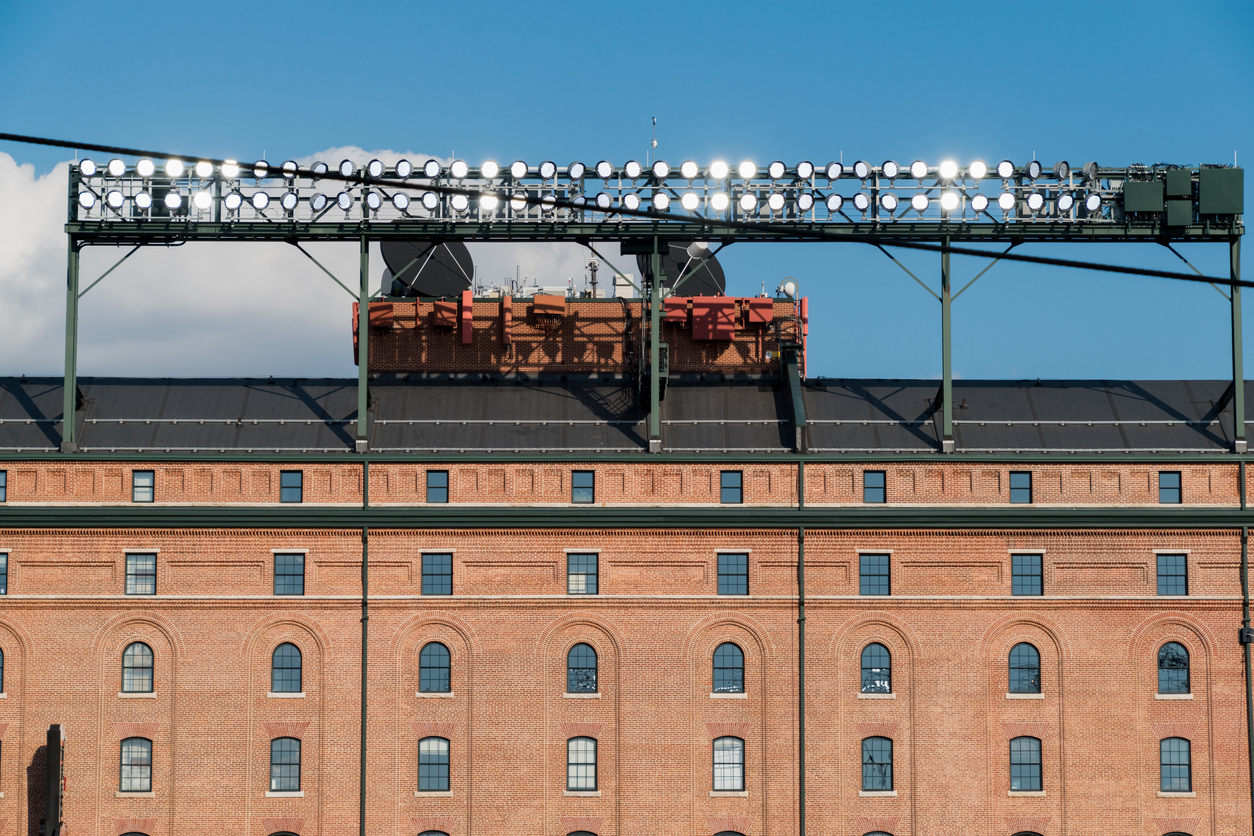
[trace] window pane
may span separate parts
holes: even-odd
[[[1171,555],[1161,554],[1157,556],[1157,590],[1159,595],[1188,595],[1186,555],[1180,554]]]
[[[720,475],[720,499],[723,504],[741,504],[743,495],[742,471],[722,471]]]
[[[886,554],[862,554],[860,558],[860,595],[890,595],[890,556]]]
[[[595,476],[594,471],[572,471],[572,503],[594,503],[594,482]]]
[[[862,790],[867,791],[888,791],[893,789],[892,762],[892,740],[881,737],[873,737],[862,740]]]
[[[280,502],[291,502],[298,503],[303,501],[303,471],[282,471],[280,475]]]
[[[713,740],[713,790],[718,791],[744,791],[744,741],[733,737],[722,737]]]
[[[1182,500],[1182,492],[1181,473],[1176,471],[1164,471],[1159,473],[1159,499],[1162,504],[1180,504]]]
[[[713,659],[713,678],[712,685],[714,693],[744,693],[744,658],[742,650],[735,643],[723,643],[716,649]]]
[[[151,693],[153,689],[153,655],[150,647],[142,642],[136,642],[127,646],[123,654],[122,689],[123,693]]]
[[[271,741],[271,771],[270,790],[277,792],[294,792],[300,790],[300,741],[293,738],[279,738]]]
[[[864,483],[864,503],[886,503],[886,476],[884,471],[865,471],[863,475]]]
[[[568,765],[567,790],[580,790],[594,791],[597,787],[596,774],[596,741],[590,738],[582,737],[568,740]]]
[[[718,595],[748,595],[748,559],[747,554],[718,554]]]
[[[7,502],[7,471],[0,470],[0,502]]]
[[[154,485],[155,483],[153,471],[133,471],[132,475],[133,483],[133,494],[132,498],[133,502],[153,502],[154,498]]]
[[[449,651],[444,645],[438,642],[431,642],[424,646],[420,654],[420,692],[441,693],[451,692],[451,660]]]
[[[1021,472],[1010,472],[1010,503],[1032,503],[1032,472]]]
[[[1012,595],[1043,595],[1042,572],[1042,557],[1038,554],[1028,554],[1024,555],[1012,555]]]
[[[8,553],[0,553],[0,595],[7,595],[7,575]]]
[[[1160,741],[1160,792],[1191,792],[1191,770],[1190,741],[1182,738],[1168,738]]]
[[[1041,766],[1041,747],[1040,740],[1030,737],[1019,737],[1010,741],[1010,790],[1015,791],[1040,791],[1042,787]]]
[[[1189,669],[1189,654],[1182,644],[1174,642],[1169,642],[1160,649],[1158,656],[1158,694],[1185,694],[1190,693]]]
[[[151,741],[140,738],[129,738],[121,742],[120,792],[152,792],[151,769],[152,764]]]
[[[275,554],[274,595],[304,595],[304,554]]]
[[[568,594],[598,594],[598,554],[568,554]]]
[[[427,471],[426,498],[426,503],[445,503],[449,502],[448,483],[448,471]]]
[[[419,791],[449,791],[449,740],[442,738],[425,738],[419,742]]]
[[[276,648],[272,657],[272,676],[271,691],[277,693],[300,693],[302,689],[302,656],[300,650],[292,643],[283,643]]]
[[[594,649],[588,644],[580,643],[570,649],[567,659],[567,668],[568,672],[567,693],[595,693],[597,689],[597,655]]]
[[[877,643],[872,643],[865,648],[861,657],[861,692],[866,693],[891,693],[891,656],[886,647]]]
[[[155,566],[156,556],[152,554],[127,554],[126,559],[126,581],[125,592],[129,595],[150,595],[155,594]]]
[[[1039,653],[1035,647],[1027,643],[1019,643],[1012,648],[1009,658],[1009,693],[1041,693],[1041,684],[1040,661]]]
[[[452,554],[422,554],[422,595],[452,595]]]

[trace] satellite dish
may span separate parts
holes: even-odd
[[[670,242],[668,253],[661,255],[662,287],[671,288],[680,277],[696,269],[695,273],[685,279],[678,289],[678,293],[685,296],[722,294],[725,290],[726,281],[723,269],[716,257],[711,257],[701,263],[699,258],[692,258],[688,252],[702,250],[693,242]],[[639,270],[642,275],[647,275],[651,269],[652,255],[641,254],[636,257]]]
[[[474,271],[473,262],[465,244],[459,241],[396,241],[386,240],[381,243],[382,254],[388,270],[393,276],[393,295],[435,297],[454,296],[471,287]]]

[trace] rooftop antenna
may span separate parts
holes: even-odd
[[[657,148],[656,129],[657,119],[655,115],[652,119],[652,133],[650,150],[646,155],[646,161],[647,165],[651,165],[651,157],[653,150]]]

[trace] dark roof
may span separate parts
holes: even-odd
[[[357,398],[356,379],[168,379],[80,378],[79,447],[83,452],[192,453],[346,453],[352,451]],[[640,452],[647,449],[645,416],[629,383],[613,380],[412,380],[385,378],[371,382],[369,415],[372,452],[508,452],[529,453]],[[1006,453],[1054,452],[1219,452],[1232,449],[1232,406],[1212,417],[1213,406],[1226,390],[1227,381],[958,381],[953,386],[956,447],[959,452]],[[929,453],[938,450],[937,381],[821,379],[804,382],[809,450],[821,453]],[[663,401],[663,447],[671,452],[786,452],[793,446],[791,401],[786,387],[770,381],[672,381]],[[0,378],[0,452],[51,452],[60,448],[61,378]],[[1247,410],[1254,416],[1254,402],[1247,386]]]

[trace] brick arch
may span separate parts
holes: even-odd
[[[103,650],[114,649],[119,655],[126,644],[115,647],[106,647],[107,643],[112,642],[126,628],[134,624],[145,624],[152,627],[164,635],[171,648],[175,659],[182,658],[185,652],[184,644],[181,635],[173,623],[160,614],[147,611],[130,611],[114,616],[99,628],[93,637],[92,646],[93,653],[99,653]]]
[[[829,649],[829,655],[838,662],[843,659],[853,641],[853,634],[864,626],[879,626],[894,632],[906,647],[909,654],[908,661],[912,669],[915,662],[921,655],[921,645],[918,637],[908,625],[885,611],[870,611],[847,621],[838,628],[833,636]],[[856,650],[860,655],[863,645],[859,644]]]
[[[547,653],[551,651],[556,639],[570,627],[579,626],[590,627],[602,633],[613,647],[616,667],[621,660],[624,650],[624,643],[617,627],[607,620],[595,614],[578,612],[563,616],[552,622],[542,631],[537,641],[537,646],[543,658],[547,658]],[[579,641],[572,641],[563,648],[563,656],[575,644]]]
[[[393,654],[398,656],[411,635],[429,624],[438,624],[447,627],[460,635],[467,648],[467,653],[472,654],[479,645],[479,639],[472,626],[462,618],[453,614],[434,612],[416,614],[401,624],[392,635]]]
[[[1019,626],[1028,626],[1036,628],[1045,633],[1053,643],[1057,656],[1061,673],[1062,661],[1070,656],[1071,650],[1070,642],[1057,624],[1040,613],[1033,611],[1023,611],[1002,617],[987,628],[981,639],[981,653],[987,659],[994,644],[1003,634]]]
[[[323,665],[331,658],[329,637],[322,628],[310,619],[293,613],[275,613],[259,620],[246,634],[243,641],[245,658],[251,658],[256,651],[264,635],[276,627],[285,626],[293,626],[307,633],[317,647],[320,661]]]
[[[1167,625],[1183,629],[1193,634],[1202,646],[1209,666],[1217,643],[1208,628],[1196,619],[1183,612],[1175,611],[1167,611],[1150,616],[1137,625],[1128,642],[1128,655],[1130,660],[1136,660],[1142,653],[1149,633],[1157,627]]]
[[[698,643],[721,626],[728,625],[738,627],[750,633],[758,645],[758,650],[764,660],[771,658],[775,655],[775,648],[769,633],[758,621],[743,613],[732,612],[708,615],[696,622],[690,629],[685,639],[684,655],[691,658],[698,648]]]

